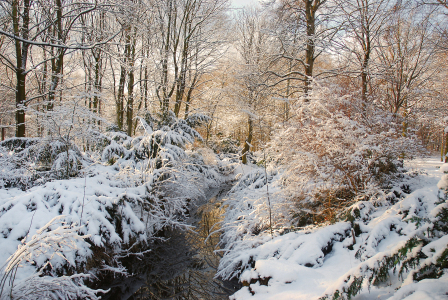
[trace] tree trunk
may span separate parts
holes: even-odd
[[[147,66],[145,66],[144,79],[144,105],[145,113],[148,109],[148,71]]]
[[[444,143],[445,139],[445,133],[443,129],[442,132],[441,139],[440,141],[442,142],[438,143],[437,147],[438,149],[440,144],[441,163],[442,162],[444,161],[445,151],[445,141]]]
[[[95,61],[94,74],[94,86],[93,107],[93,113],[98,114],[100,111],[100,100],[99,93],[101,93],[102,88],[102,84],[101,63],[102,63],[101,56],[101,51],[100,49],[97,53],[93,55]]]
[[[161,101],[161,108],[163,121],[166,121],[168,117],[169,105],[171,94],[168,90],[168,63],[169,53],[171,41],[170,36],[171,38],[171,30],[173,14],[173,2],[174,1],[170,0],[169,5],[168,12],[168,16],[167,29],[165,33],[166,35],[164,39],[165,44],[163,48],[162,70],[161,85],[162,92]]]
[[[249,115],[248,122],[248,135],[246,141],[244,145],[243,151],[242,162],[243,164],[247,164],[247,153],[248,153],[250,149],[250,145],[252,141],[253,135],[253,121],[251,117]]]
[[[26,131],[25,133],[26,128],[25,121],[25,105],[26,95],[25,84],[26,76],[22,69],[18,69],[16,74],[17,78],[16,95],[16,137],[25,137]]]
[[[129,62],[131,37],[129,31],[131,30],[129,27],[125,29],[125,43],[124,56],[124,60],[121,64],[121,69],[118,89],[117,96],[116,104],[117,118],[117,125],[120,131],[124,131],[124,114],[125,110],[124,103],[124,92],[127,74],[127,70],[126,70],[128,62]]]
[[[55,50],[57,54],[55,58],[51,60],[52,62],[52,76],[48,99],[47,110],[50,111],[54,109],[54,103],[56,91],[63,73],[63,61],[65,53],[65,49],[59,48]],[[55,0],[56,12],[56,26],[58,27],[53,29],[57,31],[57,38],[55,33],[54,36],[54,40],[51,42],[59,44],[63,43],[65,39],[63,34],[62,21],[63,16],[62,15],[62,0]]]
[[[128,98],[126,115],[127,121],[127,134],[131,137],[133,130],[133,122],[134,100],[134,96],[133,92],[134,86],[134,73],[135,55],[136,29],[135,27],[133,36],[129,35],[128,42],[129,40],[129,59],[128,57],[129,66],[130,72],[129,70],[128,93]]]
[[[407,100],[404,100],[403,111],[403,115],[402,132],[402,136],[405,137],[407,136],[408,122],[408,104]]]
[[[25,137],[26,132],[25,117],[26,95],[26,66],[29,48],[29,44],[20,41],[16,38],[15,42],[16,60],[16,84],[16,137]],[[29,31],[29,24],[30,0],[25,0],[20,4],[23,6],[23,10],[20,14],[20,6],[18,0],[14,0],[12,3],[12,10],[13,28],[15,36],[20,36],[24,39],[28,39]],[[20,16],[22,20],[21,27],[19,20]]]
[[[307,42],[305,57],[305,86],[304,90],[305,96],[305,101],[308,101],[308,96],[311,89],[311,83],[313,74],[313,70],[315,58],[315,45],[314,41],[315,35],[315,14],[318,4],[313,4],[313,0],[305,0],[306,20],[307,26],[306,30]]]
[[[181,107],[184,96],[185,90],[186,81],[189,50],[189,38],[187,35],[187,27],[189,27],[189,31],[191,31],[191,22],[189,26],[185,25],[184,30],[184,45],[182,50],[181,67],[180,73],[177,84],[176,93],[174,112],[177,118],[178,117]],[[192,34],[189,32],[188,36]]]
[[[59,53],[56,59],[53,61],[52,66],[52,80],[51,85],[49,89],[49,94],[48,99],[47,110],[50,111],[54,109],[54,103],[56,94],[56,90],[58,87],[61,77],[63,73],[63,60],[65,52],[65,51],[62,50],[58,50]]]
[[[126,115],[127,121],[127,133],[130,137],[132,135],[133,123],[133,119],[134,99],[133,93],[134,77],[134,72],[131,68],[131,71],[129,72],[128,91],[128,98]]]
[[[368,80],[368,70],[371,52],[371,31],[370,26],[373,21],[369,16],[369,5],[368,1],[362,1],[360,5],[358,1],[358,5],[360,10],[361,18],[361,37],[359,38],[363,48],[363,60],[361,66],[361,88],[362,108],[364,113],[366,113],[367,107]]]
[[[448,163],[448,154],[447,156],[448,152],[448,133],[446,133],[445,136],[444,147],[445,145],[444,150],[444,162],[447,163]]]
[[[119,83],[117,95],[116,105],[117,125],[119,129],[119,130],[123,130],[124,120],[124,90],[126,78],[126,67],[122,64],[121,69]]]
[[[189,111],[192,100],[192,98],[193,92],[199,79],[199,74],[196,72],[194,77],[188,90],[185,102],[186,102],[185,108],[184,119],[187,119],[189,115]]]

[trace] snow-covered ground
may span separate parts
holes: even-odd
[[[83,174],[73,178],[54,180],[22,190],[16,187],[0,188],[0,300],[9,297],[8,289],[12,289],[13,298],[18,299],[27,293],[31,293],[31,299],[39,298],[33,290],[35,286],[44,297],[60,291],[52,285],[58,286],[65,291],[64,285],[72,285],[72,289],[79,299],[96,299],[95,291],[85,288],[81,280],[91,274],[95,275],[113,273],[126,276],[127,271],[120,262],[122,258],[150,251],[148,242],[156,238],[156,234],[167,228],[185,228],[189,226],[185,222],[189,209],[205,199],[209,190],[217,187],[228,179],[222,173],[232,169],[228,162],[219,166],[217,160],[205,163],[206,159],[214,159],[214,154],[206,149],[199,149],[195,152],[188,152],[178,164],[148,172],[146,166],[149,164],[145,161],[138,163],[131,159],[120,159],[112,165],[103,161],[99,161],[83,169]],[[35,280],[35,285],[30,287],[27,283]],[[60,294],[55,298],[63,298]],[[63,275],[74,274],[72,277]]]
[[[407,163],[409,169],[420,175],[409,178],[398,184],[396,190],[373,201],[358,202],[352,208],[353,219],[321,227],[309,228],[284,234],[278,234],[273,237],[260,237],[259,243],[254,243],[252,248],[246,248],[243,253],[234,254],[235,260],[244,258],[255,263],[253,268],[246,269],[239,278],[246,285],[230,298],[235,300],[254,299],[260,300],[313,299],[404,299],[408,300],[421,299],[448,299],[448,274],[440,276],[440,271],[447,267],[448,246],[448,237],[443,228],[446,221],[441,214],[448,207],[441,191],[437,186],[443,174],[440,168],[442,164],[436,157],[411,161]],[[426,278],[435,272],[439,272],[437,279]]]

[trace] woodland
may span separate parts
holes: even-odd
[[[448,127],[448,0],[265,0],[243,7],[226,0],[0,0],[0,299],[243,299],[444,299],[448,293],[448,202]],[[173,232],[193,232],[192,218],[201,206],[225,192],[215,207],[219,212],[216,223],[204,230],[204,244],[210,243],[217,261],[194,268],[214,272],[206,282],[235,282],[234,290],[205,289],[202,283],[192,283],[193,270],[172,286],[165,279],[163,289],[139,285],[130,295],[117,294],[110,283],[135,277],[144,268],[138,264],[157,255],[155,249],[171,239]],[[346,264],[337,271],[331,269],[336,256]],[[300,281],[326,278],[325,283],[300,285]]]

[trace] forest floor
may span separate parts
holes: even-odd
[[[306,228],[302,230],[278,235],[266,240],[244,253],[255,261],[254,267],[246,269],[240,276],[240,281],[246,285],[230,298],[235,300],[252,299],[256,300],[318,299],[322,297],[329,299],[344,299],[351,298],[341,292],[335,294],[336,290],[347,291],[354,278],[364,278],[360,292],[350,299],[366,299],[448,299],[448,273],[436,279],[414,280],[416,272],[412,267],[417,268],[445,258],[448,236],[440,233],[430,233],[441,209],[446,208],[446,198],[437,186],[442,176],[440,159],[432,158],[412,160],[406,163],[411,175],[406,177],[397,185],[395,194],[402,194],[392,202],[390,196],[383,200],[358,202],[351,209],[358,209],[358,218],[353,222],[360,226],[356,235],[352,229],[353,223],[342,221],[322,226]],[[413,257],[412,254],[418,251],[421,257],[414,265],[410,264],[409,269],[404,268],[400,275],[400,261],[391,262],[396,268],[389,268],[383,282],[372,284],[368,281],[369,276],[377,276],[379,266],[395,253],[403,253],[403,246],[413,237],[427,239],[426,245],[414,248],[404,252],[404,259]]]
[[[350,208],[352,218],[342,217],[336,222],[287,230],[277,230],[272,234],[265,230],[254,233],[255,216],[266,219],[269,204],[275,214],[283,206],[276,179],[280,173],[267,176],[267,171],[254,165],[237,167],[234,172],[240,179],[229,194],[229,204],[226,214],[234,215],[236,222],[222,222],[224,232],[233,235],[235,247],[227,248],[218,270],[218,275],[237,266],[242,270],[239,279],[245,286],[231,296],[230,300],[263,299],[356,299],[408,300],[419,299],[448,299],[448,274],[444,274],[448,265],[448,203],[440,184],[444,180],[448,188],[448,176],[441,171],[448,171],[448,164],[442,164],[436,157],[407,161],[408,172],[388,192],[368,201],[359,201]],[[97,166],[91,169],[88,176],[67,180],[51,181],[24,191],[17,189],[0,189],[0,263],[4,263],[18,248],[34,250],[28,244],[36,237],[44,241],[46,230],[41,234],[39,229],[54,217],[58,221],[64,215],[64,222],[83,224],[81,228],[68,229],[72,235],[79,231],[98,247],[110,243],[114,245],[137,238],[145,240],[150,233],[148,228],[158,231],[163,219],[169,226],[185,228],[185,224],[177,224],[176,212],[181,210],[183,201],[178,203],[179,208],[165,211],[164,218],[141,217],[137,204],[146,199],[146,185],[134,185],[142,175],[116,170],[111,166]],[[14,280],[27,284],[29,275],[36,279],[35,268],[51,261],[52,267],[83,264],[92,253],[89,245],[74,235],[73,243],[61,246],[60,240],[53,241],[60,256],[42,243],[35,247],[38,253],[31,252],[22,258],[29,263],[22,265]],[[201,186],[217,187],[232,178],[220,175],[214,168],[201,170],[207,175]],[[209,197],[200,193],[196,185],[189,186],[185,180],[182,190],[203,201]],[[115,230],[113,223],[119,217],[126,221],[119,232]],[[241,229],[248,234],[241,241],[237,228],[242,223]],[[271,195],[270,202],[265,199],[267,180]],[[110,214],[119,203],[120,210],[112,219]],[[119,272],[121,265],[117,263],[113,272]],[[65,231],[59,237],[65,238]]]

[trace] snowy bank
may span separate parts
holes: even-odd
[[[441,163],[431,159],[412,162],[407,166],[420,171],[418,176],[402,182],[389,193],[368,201],[359,202],[352,206],[347,221],[321,227],[307,227],[297,232],[279,231],[272,236],[267,232],[260,235],[252,234],[251,245],[247,247],[241,247],[248,242],[242,241],[225,253],[220,274],[228,277],[237,276],[245,286],[230,298],[235,300],[244,299],[413,299],[445,299],[448,294],[447,276],[443,273],[448,264],[448,239],[446,235],[448,231],[448,206],[444,194],[437,185],[443,174],[439,168]]]

